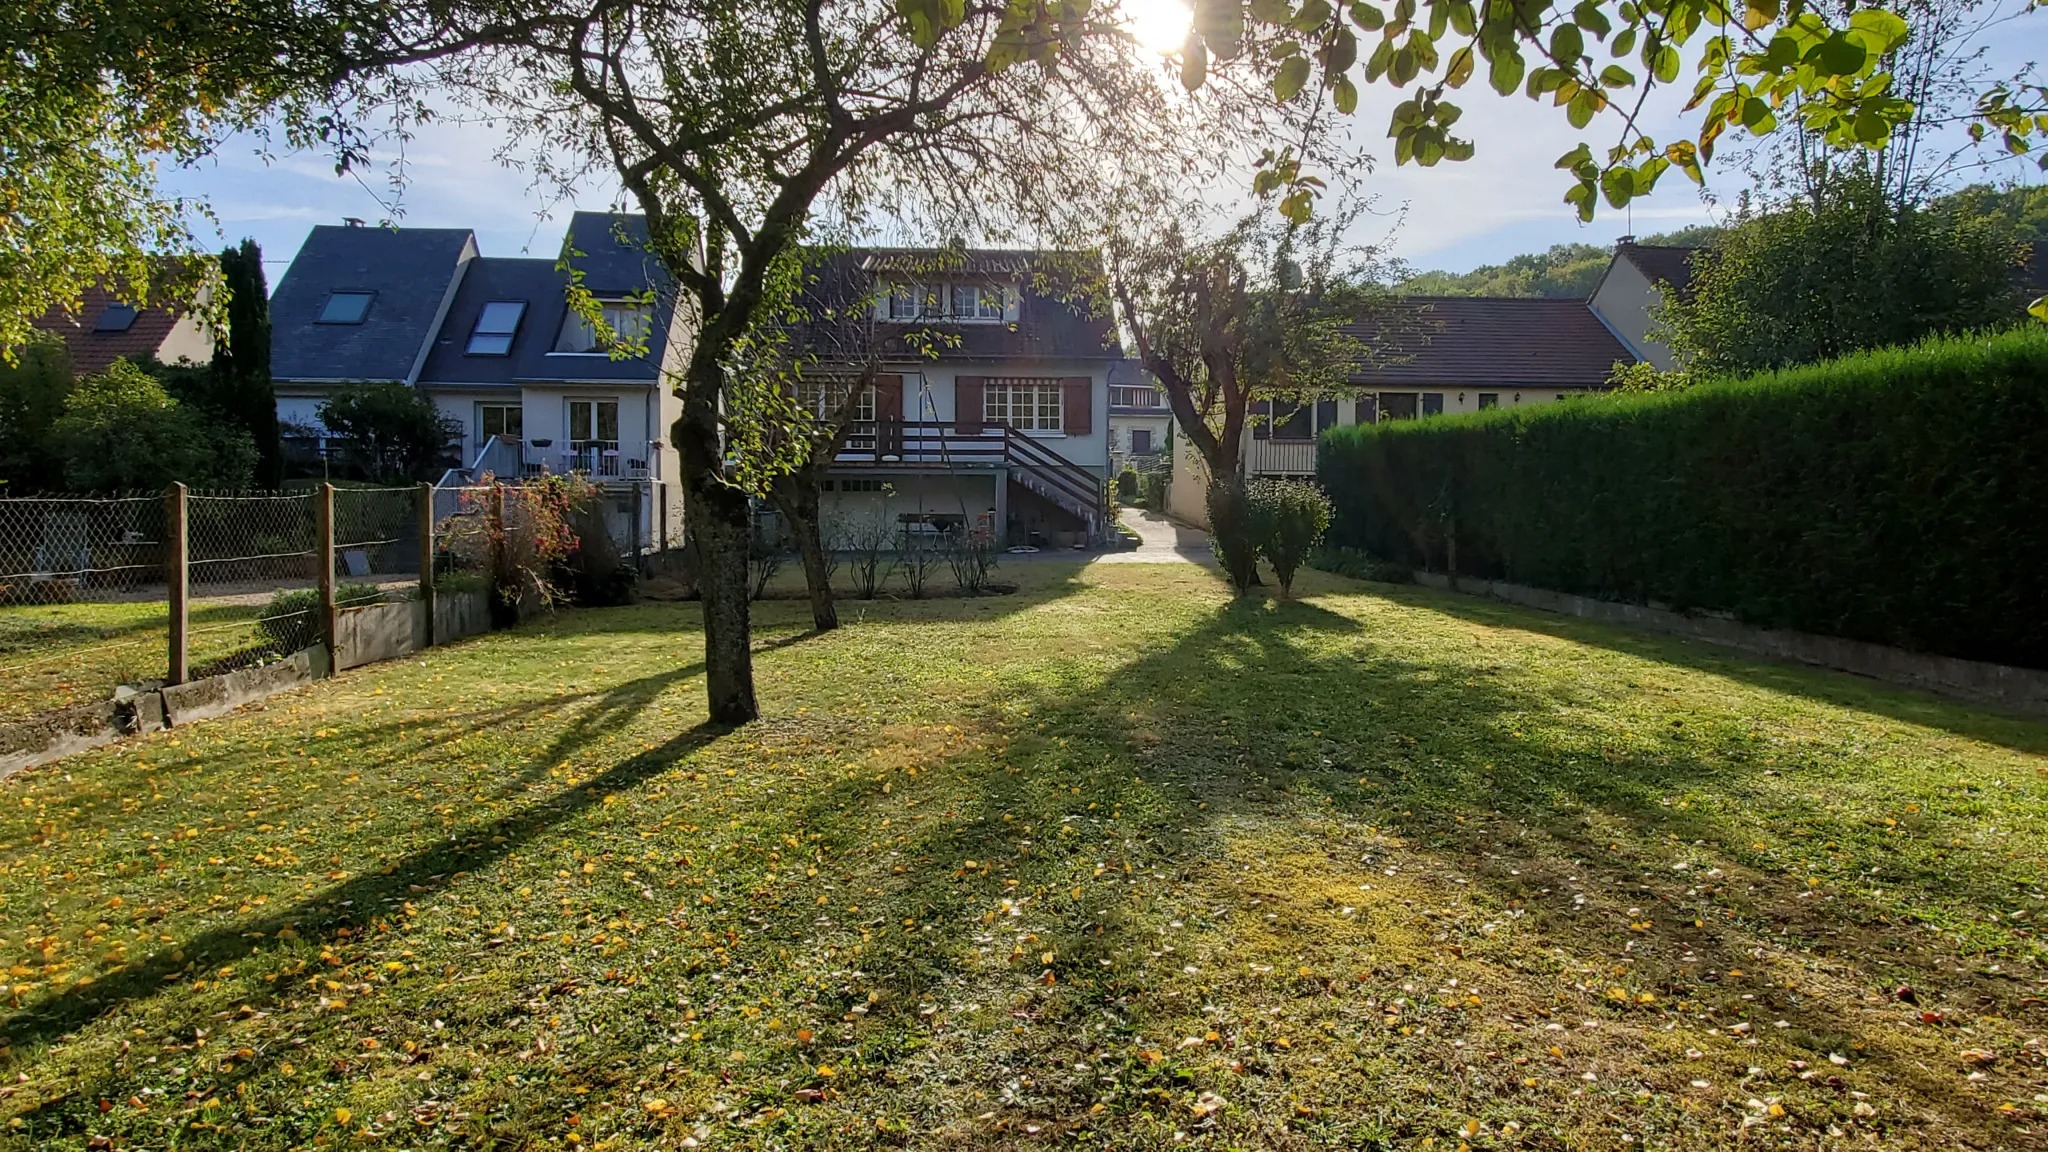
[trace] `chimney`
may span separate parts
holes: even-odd
[[[1636,239],[1633,234],[1625,234],[1617,238],[1616,243],[1616,247],[1630,246],[1634,244]]]
[[[345,226],[353,228],[359,228],[363,227],[365,222],[363,218],[348,216],[343,218]]]

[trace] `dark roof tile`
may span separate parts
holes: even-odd
[[[279,380],[402,380],[408,377],[431,336],[443,299],[465,256],[475,253],[473,234],[467,229],[316,226],[280,281],[270,303],[273,328],[272,375]],[[331,292],[368,291],[375,296],[360,324],[319,324],[316,319]]]
[[[1381,311],[1347,330],[1374,347],[1374,360],[1353,376],[1354,383],[1369,385],[1433,385],[1445,387],[1603,387],[1614,364],[1635,359],[1581,299],[1410,296],[1393,299]]]

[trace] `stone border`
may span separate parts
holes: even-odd
[[[1857,674],[1890,683],[1995,706],[2033,717],[2048,717],[2048,672],[1914,652],[1861,641],[1748,626],[1722,614],[1674,612],[1666,608],[1606,601],[1502,582],[1460,578],[1454,588],[1445,574],[1416,570],[1416,583],[1436,589],[1488,597],[1540,610],[1682,636],[1767,657]]]
[[[338,614],[337,629],[341,660],[333,661],[324,645],[316,644],[275,662],[182,684],[78,706],[11,724],[0,724],[0,780],[18,771],[122,739],[225,715],[245,705],[360,665],[406,656],[429,646],[425,604],[415,600],[346,609]],[[432,637],[436,644],[447,643],[490,630],[486,592],[441,595],[434,604]]]

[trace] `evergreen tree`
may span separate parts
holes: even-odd
[[[271,323],[268,312],[267,286],[260,247],[251,239],[244,239],[239,246],[225,250],[219,258],[223,285],[228,295],[225,307],[228,328],[225,340],[217,344],[212,362],[211,399],[223,417],[247,429],[257,451],[256,484],[264,489],[282,486],[283,455],[270,376]]]

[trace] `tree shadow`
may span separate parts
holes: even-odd
[[[1553,613],[1469,595],[1408,586],[1345,581],[1362,593],[1373,594],[1410,608],[1425,610],[1502,630],[1531,632],[1726,678],[1742,684],[1856,711],[1878,714],[1905,723],[1944,730],[1955,735],[2037,755],[2048,755],[2048,729],[2036,720],[1999,711],[1995,704],[1967,701],[1840,671],[1759,655],[1711,643]]]
[[[498,819],[476,825],[405,856],[380,872],[359,874],[292,904],[259,916],[233,921],[163,949],[153,957],[81,987],[50,995],[0,1021],[0,1032],[16,1047],[29,1048],[73,1031],[131,1001],[157,996],[179,973],[255,956],[293,939],[322,940],[357,932],[388,913],[392,904],[438,889],[458,874],[475,872],[502,860],[523,845],[615,795],[636,787],[728,734],[729,729],[703,724],[682,733],[655,749],[627,758],[580,784],[557,791]]]

